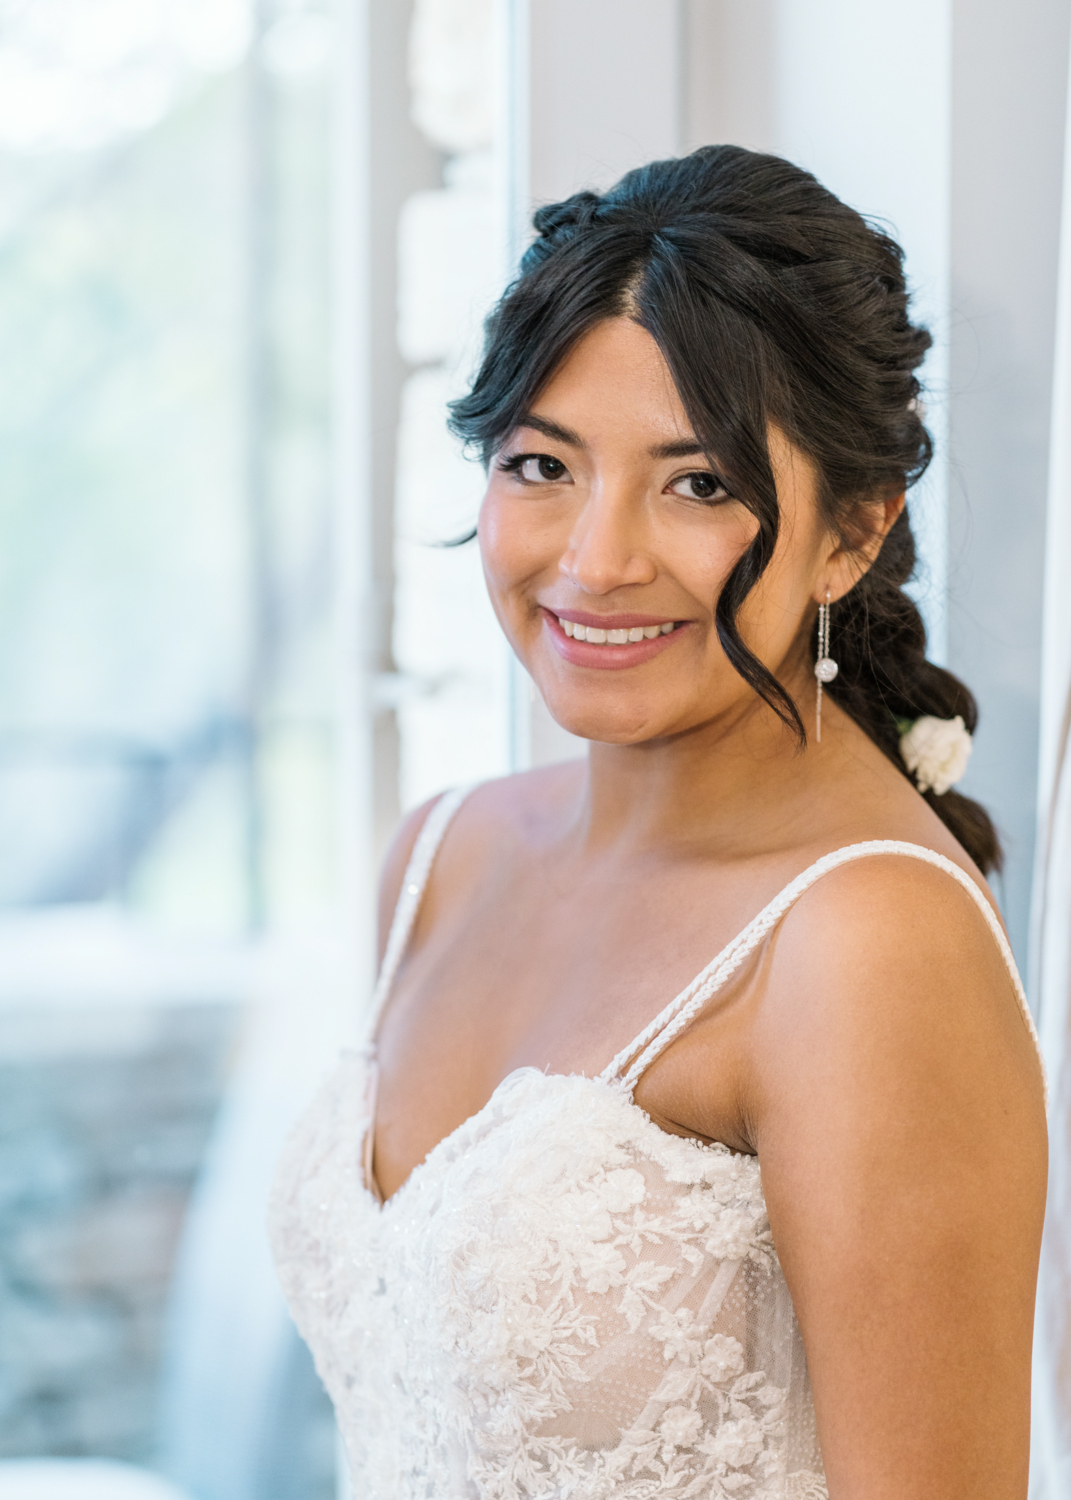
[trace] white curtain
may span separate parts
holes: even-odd
[[[1034,893],[1030,981],[1050,1084],[1050,1184],[1039,1288],[1035,1351],[1031,1500],[1065,1500],[1071,1493],[1071,109],[1065,151],[1053,393],[1044,614],[1038,850]]]

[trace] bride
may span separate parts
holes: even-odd
[[[1042,1077],[1022,990],[984,874],[1001,858],[986,812],[951,788],[965,764],[976,707],[965,686],[925,658],[925,631],[904,586],[915,559],[904,495],[931,455],[915,374],[930,338],[909,320],[900,248],[792,164],[732,146],[633,171],[603,197],[584,192],[535,214],[536,238],[489,324],[484,361],[453,423],[483,455],[489,477],[477,529],[490,596],[504,632],[559,723],[590,742],[590,758],[447,794],[403,823],[383,875],[384,960],[366,1049],[345,1059],[291,1140],[276,1183],[272,1232],[284,1287],[338,1410],[357,1493],[384,1500],[774,1500],[1017,1500],[1027,1494],[1031,1327],[1047,1168]]]

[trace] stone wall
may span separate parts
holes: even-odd
[[[240,1009],[231,1003],[145,1006],[0,1009],[0,1457],[103,1455],[151,1465],[156,1447],[158,1378],[169,1277],[186,1206],[222,1095]],[[297,1381],[302,1390],[303,1440],[284,1485],[270,1485],[277,1500],[328,1500],[333,1490],[333,1428],[326,1400],[308,1365]]]
[[[235,1006],[201,1004],[150,1011],[85,1009],[5,1013],[0,1022],[0,1455],[104,1454],[143,1463],[151,1459],[155,1445],[156,1387],[165,1300],[183,1214],[220,1099],[228,1048],[237,1019]]]

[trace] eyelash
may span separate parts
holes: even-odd
[[[711,505],[720,504],[731,496],[725,481],[714,470],[694,470],[678,476],[670,483],[678,484],[692,477],[710,478],[713,482],[716,490],[723,492],[710,497],[681,497],[694,499],[695,503]],[[502,473],[518,473],[526,462],[546,458],[561,463],[555,456],[538,452],[526,451],[502,457],[498,462],[497,466]],[[533,481],[522,481],[528,483]]]
[[[529,461],[544,459],[551,459],[555,462],[561,463],[562,461],[549,454],[527,451],[502,458],[498,464],[500,471],[508,473],[516,473]]]
[[[714,470],[694,470],[678,476],[671,483],[676,485],[693,478],[699,478],[712,481],[716,493],[706,497],[699,496],[681,497],[691,499],[696,503],[712,506],[719,505],[732,498],[731,494],[725,481]]]

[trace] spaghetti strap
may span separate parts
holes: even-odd
[[[382,964],[372,1000],[368,1030],[369,1038],[374,1037],[379,1019],[408,943],[435,857],[448,826],[461,805],[473,788],[471,784],[445,792],[429,812],[414,844],[398,896]]]
[[[601,1076],[605,1081],[617,1081],[631,1094],[643,1073],[697,1015],[706,1002],[723,987],[801,895],[831,870],[861,858],[892,854],[919,859],[951,875],[970,895],[986,921],[1002,955],[1016,995],[1022,1017],[1032,1039],[1044,1074],[1038,1037],[1008,941],[998,919],[976,883],[948,858],[922,846],[900,841],[875,840],[850,845],[823,856],[788,884],[637,1037],[612,1060]]]

